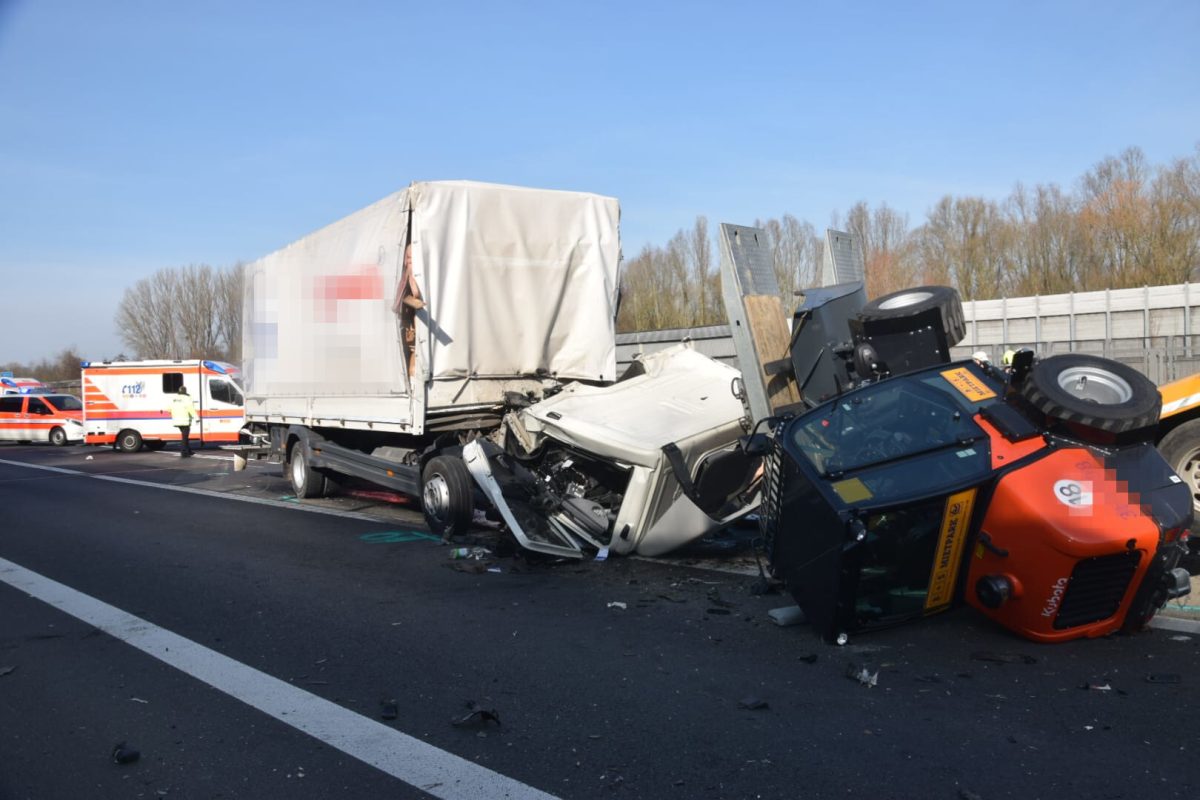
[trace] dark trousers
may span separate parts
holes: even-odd
[[[190,427],[190,423],[189,425],[175,426],[181,431],[181,441],[182,453],[184,456],[188,456],[192,455],[192,451],[190,447],[189,437]]]

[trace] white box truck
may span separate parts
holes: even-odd
[[[615,315],[618,300],[619,210],[617,199],[591,194],[456,181],[418,182],[247,266],[243,361],[247,423],[272,459],[281,462],[298,498],[320,496],[341,476],[355,476],[421,499],[431,529],[446,536],[470,526],[474,505],[474,483],[461,458],[462,446],[480,434],[497,429],[505,412],[535,403],[569,381],[606,384],[616,380]]]

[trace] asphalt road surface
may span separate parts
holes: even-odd
[[[184,461],[173,452],[122,454],[104,448],[0,446],[0,800],[74,798],[560,797],[565,798],[1200,798],[1200,636],[1188,622],[1138,635],[1042,646],[1015,638],[966,608],[834,648],[802,626],[778,628],[766,614],[790,599],[753,593],[757,578],[670,562],[620,558],[584,563],[532,563],[500,549],[484,560],[450,559],[450,548],[429,536],[416,513],[381,492],[298,504],[274,467],[253,464],[242,473],[218,450]],[[485,530],[465,544],[496,544]]]

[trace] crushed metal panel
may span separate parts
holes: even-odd
[[[746,392],[746,400],[753,422],[771,416],[776,408],[797,403],[800,398],[790,374],[788,356],[789,332],[779,293],[768,236],[760,229],[723,223],[720,227],[722,293]],[[780,361],[784,366],[783,372],[776,368]]]
[[[861,249],[855,235],[845,232],[827,228],[821,279],[821,287],[864,280],[865,271]]]

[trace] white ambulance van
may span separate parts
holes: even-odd
[[[82,407],[79,399],[71,395],[52,393],[14,394],[0,395],[0,441],[25,442],[49,442],[57,447],[83,440]]]
[[[199,417],[191,426],[188,439],[195,445],[237,443],[244,423],[244,403],[238,368],[228,363],[205,360],[150,360],[119,362],[83,362],[82,370],[84,445],[110,445],[124,452],[135,452],[145,447],[152,450],[162,449],[167,442],[180,442],[180,430],[171,424],[171,402],[181,386],[185,387],[195,404]]]

